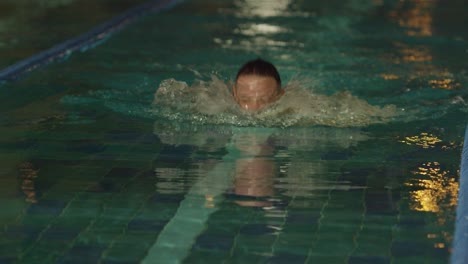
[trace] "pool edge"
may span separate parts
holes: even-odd
[[[461,157],[460,175],[459,184],[458,202],[457,205],[455,227],[454,237],[452,249],[451,264],[464,264],[468,263],[468,251],[466,250],[468,247],[468,199],[467,195],[468,189],[468,124],[466,128],[463,149]]]
[[[51,48],[37,53],[25,59],[19,61],[1,70],[0,71],[0,85],[17,80],[24,75],[36,69],[44,67],[52,63],[61,61],[69,57],[73,52],[80,51],[85,51],[95,47],[115,33],[147,14],[167,10],[184,0],[150,0],[132,8],[113,18],[94,27],[90,30],[73,38],[64,41],[51,47]]]

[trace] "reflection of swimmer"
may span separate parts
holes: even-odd
[[[237,74],[234,86],[232,92],[235,100],[240,106],[242,108],[246,110],[259,110],[278,100],[284,93],[284,91],[281,86],[281,79],[277,70],[274,65],[261,59],[257,59],[248,62],[241,67]]]
[[[272,205],[271,198],[276,194],[274,183],[281,171],[284,173],[282,181],[287,182],[298,183],[302,181],[314,181],[308,178],[311,173],[317,173],[325,169],[314,163],[312,167],[304,167],[302,164],[309,164],[311,160],[321,160],[323,153],[344,153],[348,149],[356,146],[361,142],[370,139],[369,135],[356,128],[312,127],[304,128],[288,128],[284,129],[253,127],[238,127],[218,125],[197,125],[185,123],[167,122],[159,120],[154,123],[154,132],[163,144],[175,146],[190,146],[194,154],[193,162],[199,171],[195,174],[200,175],[198,187],[192,189],[192,193],[209,197],[219,197],[220,193],[229,192],[237,196],[236,204],[243,206],[268,207]],[[171,167],[167,169],[157,168],[159,178],[173,178],[174,169]],[[282,186],[284,193],[295,195],[300,191],[286,188],[297,186],[293,184],[289,186]],[[164,191],[180,188],[178,186],[158,185]],[[169,181],[171,185],[177,184],[179,181]],[[204,159],[199,159],[201,153]],[[279,156],[288,158],[282,160]],[[292,163],[285,165],[284,161]],[[289,173],[289,167],[294,171]],[[225,156],[220,157],[224,152]]]
[[[273,205],[267,200],[274,195],[274,190],[273,186],[274,180],[279,172],[279,165],[274,158],[275,153],[274,138],[275,129],[243,128],[238,128],[233,130],[233,136],[230,142],[230,148],[234,150],[239,154],[235,162],[235,170],[233,191],[236,195],[240,195],[242,198],[235,202],[241,206],[264,207]]]

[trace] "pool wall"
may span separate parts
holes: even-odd
[[[47,65],[51,63],[66,59],[75,51],[85,51],[101,43],[112,35],[143,16],[153,12],[159,12],[170,8],[183,0],[152,0],[131,9],[112,19],[95,27],[89,31],[76,37],[54,46],[53,47],[14,64],[0,71],[0,84],[5,82],[12,81],[25,74],[33,70]]]
[[[468,198],[467,194],[468,190],[468,125],[466,129],[462,155],[460,173],[458,200],[456,215],[455,229],[453,247],[453,251],[451,261],[452,264],[464,264],[468,263]]]

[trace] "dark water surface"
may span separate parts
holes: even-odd
[[[88,31],[93,27],[108,20],[129,8],[134,7],[146,1],[144,0],[96,0],[92,1],[88,0],[2,0],[0,3],[0,68],[4,68],[18,61],[50,48],[54,45]]]

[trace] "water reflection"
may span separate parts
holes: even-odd
[[[453,90],[461,87],[460,83],[457,82],[451,79],[449,79],[445,78],[447,79],[435,80],[430,80],[429,83],[433,89],[440,89]]]
[[[27,202],[32,203],[36,203],[38,202],[37,197],[36,185],[35,183],[38,176],[39,170],[34,168],[34,164],[27,162],[23,162],[25,163],[20,164],[19,168],[21,184],[21,189],[25,196],[26,203]]]
[[[427,234],[427,237],[434,240],[433,248],[445,248],[447,244],[450,244],[452,240],[451,230],[445,230],[448,222],[453,222],[455,217],[453,213],[457,205],[457,201],[459,184],[455,179],[456,177],[448,170],[444,170],[442,165],[438,162],[427,162],[416,168],[412,173],[415,177],[407,181],[405,185],[413,189],[409,192],[410,198],[410,207],[412,210],[431,213],[436,215],[435,225],[440,229],[440,234],[431,233]]]
[[[396,9],[389,13],[390,18],[397,22],[400,26],[406,28],[406,34],[409,36],[431,36],[433,32],[432,28],[433,20],[433,11],[436,5],[436,1],[404,0],[398,2]]]
[[[396,80],[400,78],[401,77],[397,75],[392,73],[383,73],[379,75],[381,76],[380,77],[386,80]]]
[[[293,41],[284,41],[271,39],[263,36],[256,36],[251,39],[247,40],[236,41],[232,39],[226,39],[224,40],[220,38],[214,38],[213,41],[217,44],[221,46],[222,48],[237,49],[256,52],[265,49],[265,47],[269,47],[269,48],[274,50],[279,49],[283,47],[304,47],[303,43],[292,40]]]
[[[245,22],[234,25],[232,32],[233,36],[229,38],[221,37],[212,38],[214,42],[223,48],[236,49],[258,52],[265,49],[265,47],[272,49],[280,49],[286,47],[304,47],[304,44],[293,39],[284,37],[285,34],[291,33],[291,28],[281,25],[276,22],[274,23],[269,20],[271,18],[289,16],[304,16],[304,14],[300,14],[291,10],[293,0],[238,0],[234,2],[234,7],[232,11],[234,16],[243,19]],[[255,17],[256,20],[253,24],[247,20]]]
[[[266,35],[271,34],[284,33],[289,31],[288,28],[280,26],[263,23],[258,24],[254,23],[250,23],[252,24],[240,24],[238,28],[234,30],[234,34],[235,33],[248,36],[253,36],[261,34]]]
[[[330,188],[343,190],[353,188],[347,182],[330,182],[317,176],[329,170],[324,164],[312,161],[322,159],[324,153],[335,150],[342,151],[370,138],[358,129],[319,127],[298,127],[289,129],[236,127],[217,125],[202,125],[175,123],[168,123],[164,121],[159,121],[154,123],[154,133],[161,139],[162,143],[169,146],[190,148],[192,153],[187,161],[193,161],[188,172],[178,168],[160,167],[155,169],[159,180],[157,189],[166,192],[184,192],[184,184],[193,185],[207,177],[211,172],[220,169],[217,173],[222,173],[227,185],[219,192],[227,192],[231,191],[245,200],[266,200],[262,198],[274,198],[278,189],[284,195],[311,197],[314,191]],[[208,187],[199,189],[197,194],[212,197],[217,195]],[[258,205],[271,205],[267,203],[258,203]],[[226,169],[233,168],[232,173]],[[239,203],[245,206],[249,203]]]
[[[287,13],[288,8],[291,4],[293,0],[238,0],[234,2],[234,3],[237,8],[236,15],[242,17],[259,17],[264,18],[278,16],[282,16]]]
[[[274,159],[274,147],[268,143],[272,130],[265,130],[261,132],[252,131],[241,129],[243,130],[237,130],[232,139],[233,147],[240,153],[239,157],[235,162],[235,168],[234,193],[241,196],[254,198],[263,197],[271,197],[273,194],[273,182],[278,172],[278,168]],[[255,201],[255,199],[249,199],[236,202],[243,206],[261,206],[259,207],[271,206],[271,203],[264,201]]]
[[[399,42],[394,42],[393,45],[399,50],[400,56],[393,61],[396,63],[417,63],[428,62],[432,61],[433,57],[430,52],[430,51],[429,47],[423,46],[411,46],[407,44]]]
[[[277,164],[273,161],[274,149],[269,143],[270,137],[274,129],[257,130],[241,129],[242,128],[232,129],[226,126],[214,126],[180,125],[155,122],[155,132],[164,144],[175,146],[189,146],[193,149],[191,170],[185,174],[179,168],[156,168],[157,175],[162,181],[158,186],[158,190],[167,191],[184,192],[183,183],[194,184],[201,182],[214,172],[223,174],[212,177],[225,178],[215,190],[210,186],[213,182],[208,180],[208,186],[200,186],[195,194],[204,196],[207,202],[213,206],[219,194],[230,190],[242,198],[239,204],[246,206],[267,206],[271,204],[254,201],[258,197],[265,197],[273,195],[272,180],[278,172]],[[226,152],[224,157],[219,156]]]
[[[401,139],[400,142],[409,145],[414,145],[419,146],[423,148],[433,148],[439,143],[443,141],[436,136],[432,134],[424,132],[423,131],[420,135],[412,136],[405,137],[402,141]]]
[[[461,85],[458,81],[454,80],[454,74],[446,69],[440,68],[433,64],[432,62],[434,58],[430,47],[422,45],[416,45],[399,42],[393,42],[392,44],[399,54],[390,58],[391,62],[394,64],[403,64],[412,67],[411,76],[408,77],[410,81],[420,78],[422,76],[431,76],[429,80],[426,81],[427,86],[436,89],[453,90],[461,88]],[[400,78],[400,76],[393,74],[381,74],[381,77],[387,80],[391,80]]]
[[[183,190],[185,184],[183,180],[184,172],[182,169],[176,168],[170,168],[165,167],[161,168],[156,168],[155,171],[157,178],[158,176],[158,181],[156,184],[156,189],[159,193],[164,194],[175,194],[180,192],[180,190]]]
[[[432,36],[432,23],[435,6],[435,1],[402,0],[396,3],[395,7],[391,10],[387,12],[389,19],[400,26],[406,35],[410,37],[427,37]],[[397,54],[387,55],[383,55],[394,64],[403,64],[411,67],[410,74],[407,78],[411,81],[421,76],[431,74],[437,76],[448,75],[447,71],[436,67],[432,62],[434,58],[430,47],[425,45],[417,44],[417,45],[399,41],[391,43]]]
[[[453,177],[450,177],[450,171],[442,170],[439,162],[428,162],[418,167],[412,174],[419,177],[406,183],[407,186],[415,187],[419,187],[420,190],[410,191],[412,202],[410,207],[414,210],[428,212],[433,212],[435,213],[444,211],[448,209],[452,210],[457,205],[458,184]],[[440,219],[440,221],[445,221],[445,219]]]
[[[392,44],[398,49],[400,54],[393,62],[397,64],[404,63],[409,63],[414,64],[414,75],[409,78],[417,78],[419,74],[428,75],[435,75],[437,79],[429,80],[427,84],[431,87],[437,89],[445,89],[450,90],[459,88],[460,84],[454,80],[452,74],[445,69],[442,69],[432,64],[434,57],[431,50],[428,46],[420,45],[412,45],[400,42],[396,42]],[[399,26],[405,29],[406,35],[413,37],[429,37],[433,35],[433,17],[435,13],[436,5],[436,1],[429,1],[407,0],[405,1],[400,1],[395,9],[389,12],[390,19],[397,22]]]

